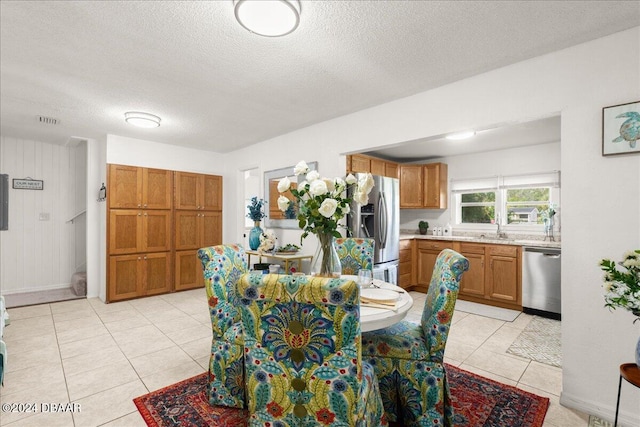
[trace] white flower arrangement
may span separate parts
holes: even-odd
[[[630,311],[640,319],[640,249],[627,251],[623,256],[623,260],[616,264],[614,261],[606,259],[601,260],[600,265],[605,274],[603,278],[604,283],[603,287],[605,291],[605,306],[614,309],[619,307]],[[618,270],[617,266],[622,267],[625,271]]]
[[[277,189],[280,193],[291,192],[297,201],[298,209],[297,217],[300,228],[304,231],[301,237],[301,242],[309,233],[320,234],[330,234],[336,237],[341,237],[337,230],[340,221],[350,210],[351,198],[347,197],[345,193],[349,187],[356,186],[352,199],[364,206],[368,203],[368,196],[374,185],[372,174],[366,174],[359,180],[351,173],[344,179],[339,177],[332,179],[321,177],[317,171],[309,171],[309,166],[302,160],[294,168],[294,176],[305,175],[305,180],[299,184],[297,188],[291,188],[291,180],[286,176],[279,181]],[[290,206],[291,200],[281,194],[277,201],[279,209],[285,211]]]

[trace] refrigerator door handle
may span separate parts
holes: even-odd
[[[386,203],[385,193],[381,191],[380,196],[378,200],[378,211],[380,215],[380,241],[381,249],[384,249],[386,247],[387,235],[388,230],[387,229],[387,215],[388,215]]]

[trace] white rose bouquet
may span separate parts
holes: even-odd
[[[364,206],[368,203],[368,196],[374,185],[372,174],[366,174],[359,181],[354,175],[350,174],[344,179],[339,177],[331,179],[321,177],[317,171],[310,171],[306,163],[302,160],[294,167],[294,176],[305,175],[305,180],[295,188],[291,188],[291,180],[287,177],[282,178],[278,184],[278,190],[281,194],[278,200],[278,208],[284,212],[290,207],[291,200],[282,194],[288,191],[294,196],[297,202],[297,217],[300,228],[304,231],[301,237],[301,241],[311,233],[318,235],[330,235],[334,237],[340,237],[337,229],[342,218],[349,213],[351,198],[347,197],[346,192],[349,188],[355,186],[355,190],[352,199]]]

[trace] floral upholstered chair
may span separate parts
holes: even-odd
[[[232,299],[235,295],[234,288],[235,284],[242,274],[247,273],[247,259],[243,248],[238,245],[219,245],[210,247],[199,249],[198,256],[201,261],[204,277],[213,334],[207,388],[207,396],[210,404],[241,408],[245,406],[243,345],[239,311],[236,304]]]
[[[427,294],[420,325],[404,321],[387,328],[363,334],[363,358],[373,365],[377,375],[386,415],[389,421],[402,423],[406,426],[453,426],[453,409],[451,405],[448,384],[443,359],[446,342],[463,272],[468,271],[469,264],[467,259],[453,250],[445,249],[438,255]]]
[[[241,312],[245,351],[245,367],[250,427],[269,425],[274,427],[302,426],[307,427],[327,425],[344,426],[387,426],[376,377],[371,366],[361,360],[361,340],[359,316],[359,288],[354,281],[306,276],[245,274],[237,283],[236,290]]]
[[[343,275],[358,275],[358,270],[363,269],[373,270],[373,266],[374,246],[375,242],[373,239],[357,238],[337,238],[334,243],[341,265]]]

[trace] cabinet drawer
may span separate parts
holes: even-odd
[[[518,252],[518,246],[500,245],[492,245],[488,246],[489,254],[492,255],[507,256],[512,257],[516,257]]]
[[[423,240],[418,242],[419,249],[441,250],[446,249],[452,249],[453,243],[449,241],[427,240]]]
[[[481,244],[467,243],[461,243],[460,246],[460,252],[465,253],[484,254],[485,249],[485,245]]]

